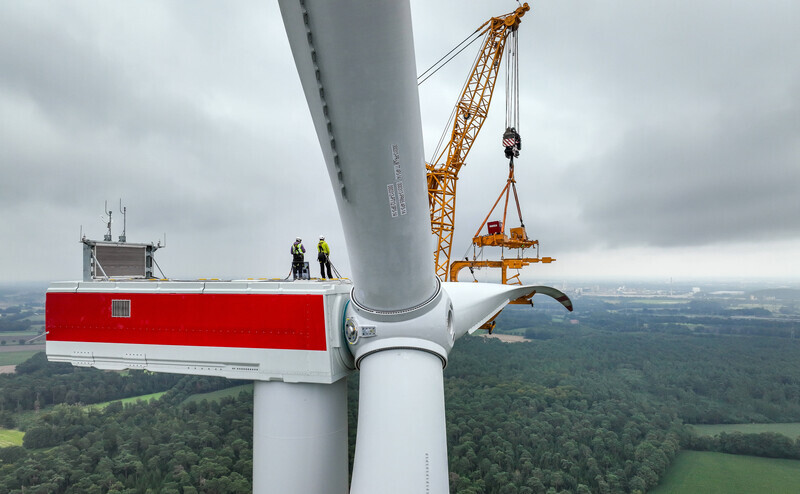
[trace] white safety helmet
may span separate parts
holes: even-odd
[[[322,240],[326,239],[325,238],[324,235],[320,235],[319,239]]]
[[[296,241],[300,242],[302,240],[301,237],[296,237]]]

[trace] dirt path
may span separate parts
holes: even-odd
[[[0,366],[0,374],[10,374],[15,373],[15,371],[16,365],[8,365],[6,366]]]
[[[487,333],[480,336],[488,338],[498,339],[503,342],[508,343],[516,343],[525,342],[530,340],[522,336],[517,335],[499,334],[491,334],[491,335]]]

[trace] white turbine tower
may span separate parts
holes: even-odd
[[[407,0],[336,1],[316,0],[279,0],[286,30],[329,173],[346,236],[354,283],[347,315],[347,335],[360,375],[358,429],[351,492],[448,493],[448,483],[443,370],[456,338],[480,326],[510,301],[543,287],[439,283],[434,272],[420,114],[410,8]]]

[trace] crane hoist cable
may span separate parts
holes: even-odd
[[[506,69],[506,102],[505,131],[503,135],[503,145],[505,149],[505,156],[511,160],[511,165],[513,168],[513,158],[518,157],[521,150],[521,137],[519,131],[519,84],[518,61],[518,41],[517,30],[511,33],[511,39],[507,42]]]
[[[518,48],[518,31],[516,30],[511,33],[511,40],[507,42],[506,69],[506,109],[505,128],[515,128],[519,133],[519,93]]]

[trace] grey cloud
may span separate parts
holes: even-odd
[[[797,162],[797,151],[800,144],[800,123],[796,106],[775,111],[769,108],[753,109],[753,113],[725,112],[703,129],[673,127],[668,129],[647,127],[630,132],[617,148],[591,167],[584,168],[585,178],[580,191],[585,195],[583,219],[594,231],[596,236],[615,244],[667,246],[733,242],[760,237],[774,239],[797,238],[800,234],[800,167]]]
[[[286,269],[285,243],[298,234],[311,239],[323,232],[329,237],[338,267],[346,267],[343,238],[330,186],[275,3],[221,3],[210,1],[94,2],[60,3],[28,1],[0,3],[0,231],[7,237],[30,239],[37,247],[16,250],[0,262],[0,273],[11,278],[69,278],[79,273],[76,239],[80,224],[95,238],[104,233],[98,217],[105,199],[115,206],[120,196],[129,208],[129,239],[153,240],[167,232],[170,246],[158,255],[168,274],[184,276],[255,274],[273,275]],[[797,96],[800,90],[800,30],[796,29],[800,5],[778,0],[736,4],[714,1],[642,2],[533,2],[520,31],[521,111],[524,151],[517,170],[527,230],[541,241],[546,255],[578,252],[601,243],[619,247],[700,245],[756,238],[800,239],[796,189],[800,189]],[[502,88],[460,180],[455,254],[460,255],[502,186],[507,168],[497,141],[502,131]],[[487,18],[515,8],[512,2],[412,1],[418,66],[426,68]],[[465,52],[454,66],[444,70],[420,89],[428,157],[456,98],[474,53]]]

